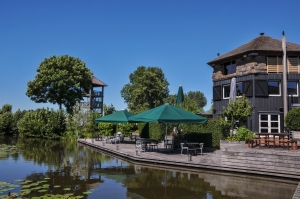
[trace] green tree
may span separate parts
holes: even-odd
[[[44,138],[49,139],[60,139],[64,134],[66,129],[65,118],[65,112],[62,110],[46,109],[42,109],[30,110],[25,113],[19,121],[17,125],[19,133],[23,136],[34,137]]]
[[[193,100],[196,101],[197,104],[200,110],[202,107],[202,110],[205,105],[206,107],[207,101],[207,100],[203,93],[199,91],[189,91],[187,94],[188,97]]]
[[[179,105],[178,107],[188,111],[191,112],[196,113],[203,112],[203,108],[200,108],[195,100],[190,98],[189,96],[185,94],[184,98],[184,102]],[[165,103],[168,103],[174,106],[178,106],[176,104],[176,96],[175,94],[171,94],[165,99]]]
[[[231,129],[234,129],[235,126],[237,121],[239,121],[239,123],[242,123],[248,116],[252,115],[252,106],[250,103],[249,99],[243,95],[242,97],[238,98],[234,101],[230,100],[230,101],[227,106],[227,108],[223,107],[223,115],[228,119],[226,120],[230,123]]]
[[[162,69],[155,67],[150,67],[146,68],[145,66],[139,66],[136,71],[130,74],[129,78],[130,82],[123,87],[121,91],[121,96],[124,98],[125,104],[126,102],[131,113],[138,113],[158,106],[163,104],[165,98],[167,98],[169,94],[168,84],[169,84],[163,73]]]
[[[116,110],[114,106],[113,105],[112,103],[110,106],[107,106],[105,103],[103,106],[103,110],[104,116],[111,114],[115,112],[116,112]]]
[[[0,135],[4,135],[11,134],[12,132],[13,117],[12,110],[12,105],[8,104],[4,104],[0,110]]]
[[[34,80],[28,82],[28,86],[26,94],[32,101],[39,103],[44,103],[49,102],[54,104],[58,104],[60,109],[62,109],[62,105],[66,106],[67,112],[71,112],[73,107],[76,103],[78,101],[82,100],[82,94],[89,92],[91,85],[91,78],[92,72],[86,67],[84,62],[77,58],[66,55],[64,56],[58,56],[60,57],[53,56],[49,58],[44,60],[37,69],[38,74],[36,75]]]

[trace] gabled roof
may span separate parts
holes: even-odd
[[[98,79],[94,76],[90,77],[92,78],[92,85],[95,87],[100,86],[98,87],[103,86],[107,86],[105,83]]]
[[[282,52],[282,41],[277,39],[272,38],[267,36],[262,35],[245,44],[233,50],[214,59],[207,63],[208,64],[210,65],[223,59],[229,58],[237,55],[253,51],[269,51]],[[300,45],[288,42],[286,42],[287,49],[288,53],[289,51],[300,52]]]

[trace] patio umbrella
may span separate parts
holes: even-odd
[[[129,118],[129,122],[153,122],[151,123],[158,122],[167,124],[188,123],[203,123],[207,122],[207,118],[197,115],[179,108],[168,104],[165,104],[160,106],[130,117]]]
[[[98,118],[94,120],[97,123],[102,122],[109,123],[113,123],[117,124],[122,123],[127,123],[129,117],[135,115],[125,110],[122,111],[118,111],[106,116]]]
[[[149,122],[153,123],[157,122],[166,124],[166,136],[167,134],[167,124],[171,124],[188,123],[192,124],[193,123],[197,123],[202,124],[207,122],[207,118],[197,115],[179,108],[168,104],[167,103],[165,104],[160,106],[130,117],[129,118],[129,122]]]
[[[231,81],[230,90],[230,94],[229,98],[233,101],[235,101],[236,97],[236,78],[232,78]]]
[[[177,96],[176,101],[176,105],[180,105],[184,100],[184,95],[183,90],[181,84],[179,87]]]

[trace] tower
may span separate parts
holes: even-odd
[[[83,96],[83,98],[84,98],[82,102],[80,102],[80,107],[101,113],[103,116],[103,110],[104,92],[104,87],[107,86],[105,83],[98,79],[94,76],[91,76],[92,80],[92,84],[89,93],[85,93]],[[94,89],[97,88],[97,90]]]

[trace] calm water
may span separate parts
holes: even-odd
[[[176,198],[188,199],[193,198],[208,199],[235,198],[291,199],[299,181],[258,176],[244,175],[207,171],[188,172],[187,170],[159,168],[154,165],[144,165],[132,164],[122,160],[80,145],[75,142],[66,142],[42,140],[30,139],[0,138],[0,147],[5,148],[4,144],[18,147],[13,150],[0,151],[0,182],[9,182],[20,186],[9,191],[13,193],[20,193],[21,187],[24,186],[24,180],[29,180],[33,183],[38,182],[40,187],[43,182],[47,188],[43,187],[44,192],[39,192],[37,187],[36,191],[32,190],[25,198],[30,198],[40,196],[47,194],[74,194],[74,196],[82,196],[89,199],[109,198],[132,199],[171,199]],[[0,197],[7,194],[8,190],[0,191]]]

